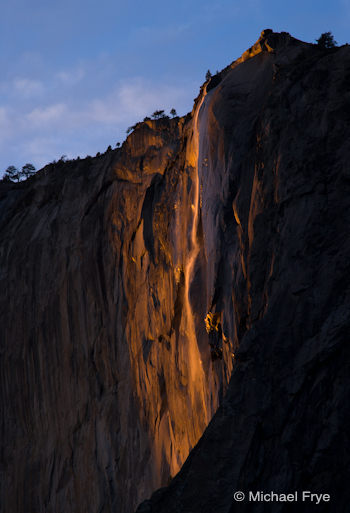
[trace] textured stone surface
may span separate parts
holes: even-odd
[[[292,491],[301,487],[338,496],[337,509],[316,511],[347,512],[347,470],[349,466],[348,357],[349,289],[350,245],[346,237],[350,219],[349,128],[350,115],[349,46],[327,51],[266,30],[256,44],[241,57],[204,85],[189,117],[141,123],[120,149],[96,158],[49,166],[23,185],[0,184],[0,311],[1,319],[0,364],[1,396],[0,508],[2,512],[128,513],[177,473],[194,445],[187,462],[168,488],[159,490],[138,509],[144,512],[219,512],[252,511],[250,504],[231,508],[233,489]],[[201,437],[224,395],[233,368],[233,373],[222,405]],[[260,504],[254,511],[273,511]]]
[[[232,67],[208,95],[205,107],[208,111],[203,132],[203,150],[209,160],[201,175],[203,182],[203,233],[217,241],[217,248],[208,257],[213,274],[217,268],[216,308],[223,311],[223,329],[230,337],[237,336],[239,346],[231,379],[224,401],[182,469],[168,488],[156,492],[151,500],[142,504],[139,511],[209,513],[315,511],[344,513],[349,510],[349,491],[347,480],[349,464],[349,356],[350,300],[349,279],[350,245],[348,235],[350,220],[349,141],[350,132],[349,87],[350,48],[346,46],[329,52],[272,34],[279,43],[275,52],[268,49]],[[331,494],[331,502],[318,505],[302,504],[233,502],[233,491],[263,490],[287,493],[302,489]]]
[[[16,185],[2,184],[0,204],[1,212],[1,364],[1,512],[129,512],[142,500],[176,474],[217,408],[232,369],[232,344],[228,340],[220,359],[212,361],[204,320],[206,313],[206,293],[197,276],[191,293],[200,296],[193,310],[189,300],[189,287],[194,278],[192,268],[197,256],[194,185],[197,167],[197,136],[190,116],[185,119],[150,121],[139,126],[120,149],[97,158],[48,166],[30,181]]]

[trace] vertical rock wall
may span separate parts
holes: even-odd
[[[349,158],[349,46],[327,51],[290,40],[286,46],[276,45],[276,51],[254,52],[254,57],[231,67],[208,93],[200,115],[203,123],[202,162],[200,169],[203,236],[207,265],[208,331],[216,336],[220,319],[223,333],[238,343],[232,375],[223,403],[179,473],[167,489],[158,491],[138,509],[139,513],[207,513],[317,511],[328,513],[347,513],[350,499],[347,478],[350,417],[347,407],[350,395],[349,370],[349,247],[348,228],[350,223]],[[298,503],[248,501],[249,490],[286,494],[299,491]],[[330,495],[331,500],[316,505],[300,499],[303,490]],[[234,491],[243,491],[246,495],[244,502],[234,502]]]

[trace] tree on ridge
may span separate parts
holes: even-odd
[[[35,166],[34,165],[30,163],[26,163],[22,168],[21,173],[19,173],[27,179],[34,174],[35,174],[36,170]]]
[[[322,47],[325,48],[333,48],[337,46],[337,42],[335,41],[334,37],[330,31],[327,32],[323,33],[322,33],[319,39],[316,39],[317,44]]]
[[[6,169],[4,177],[5,179],[6,180],[15,181],[19,182],[20,177],[20,173],[16,167],[12,165],[11,165]]]
[[[155,119],[159,119],[165,117],[165,115],[164,110],[156,110],[152,115],[153,118]]]

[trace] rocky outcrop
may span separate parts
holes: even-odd
[[[252,511],[249,503],[233,506],[232,491],[254,489],[287,492],[304,487],[316,492],[331,493],[339,509],[328,510],[321,504],[318,511],[346,511],[344,480],[346,475],[349,416],[343,407],[348,397],[347,361],[348,279],[349,245],[345,236],[349,218],[349,122],[347,69],[350,59],[348,46],[328,51],[267,30],[249,51],[203,85],[191,114],[184,118],[141,122],[120,149],[98,157],[48,166],[28,181],[0,187],[1,386],[0,405],[1,412],[0,495],[1,512],[131,512],[159,486],[170,484],[140,506],[139,512],[208,512]]]

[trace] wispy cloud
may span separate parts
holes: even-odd
[[[60,121],[64,118],[67,113],[67,106],[63,103],[57,103],[59,104],[50,105],[46,107],[42,108],[36,108],[29,112],[26,116],[27,121],[31,124],[32,127],[40,127],[45,128],[47,124],[51,124]]]
[[[186,101],[187,93],[185,88],[177,87],[167,84],[152,83],[141,78],[134,78],[128,81],[124,81],[115,86],[110,93],[101,98],[95,98],[83,101],[78,105],[73,103],[65,102],[56,103],[42,107],[37,107],[24,114],[24,121],[21,125],[25,124],[33,129],[61,128],[66,132],[84,127],[89,123],[101,125],[124,125],[131,121],[141,120],[144,116],[149,115],[156,109],[170,109],[174,106],[181,106]],[[0,123],[1,121],[1,110],[0,112]],[[2,116],[5,118],[5,111]]]
[[[39,167],[63,154],[73,157],[78,153],[82,156],[87,153],[93,154],[119,139],[123,140],[127,127],[158,109],[169,111],[173,106],[180,113],[186,112],[192,105],[188,105],[188,90],[195,89],[195,84],[186,84],[179,86],[165,82],[161,82],[158,78],[154,81],[140,77],[134,77],[129,79],[115,82],[107,93],[97,97],[75,97],[61,94],[60,101],[49,102],[49,96],[45,94],[36,100],[37,105],[33,107],[33,102],[29,102],[0,106],[0,132],[5,135],[0,139],[0,153],[6,151],[8,155],[13,155],[10,162],[2,163],[5,168],[10,164],[21,165],[21,161],[32,162]],[[42,105],[40,100],[47,103]]]
[[[85,76],[85,70],[82,68],[77,68],[79,69],[65,70],[61,71],[57,73],[56,72],[56,77],[60,83],[69,86],[75,85],[81,81]]]
[[[182,104],[187,96],[187,92],[184,88],[173,86],[168,84],[154,83],[145,80],[141,78],[133,78],[135,79],[121,83],[116,92],[116,98],[121,120],[128,119],[131,117],[140,118],[150,114],[155,110],[160,108],[165,109],[170,108],[174,105]]]
[[[32,138],[23,142],[21,149],[22,152],[28,155],[28,160],[37,163],[41,166],[49,162],[49,161],[54,159],[48,159],[48,155],[53,156],[57,159],[59,155],[59,148],[62,141],[51,135],[46,136],[44,135],[40,135]]]
[[[26,98],[32,97],[40,94],[44,91],[44,87],[42,82],[38,80],[34,80],[29,78],[15,78],[13,81],[13,86],[14,90],[22,96]]]

